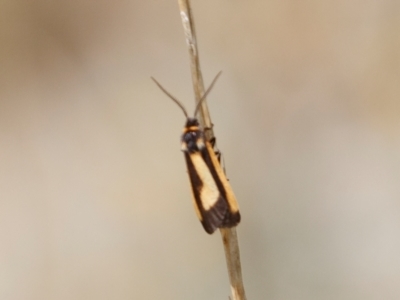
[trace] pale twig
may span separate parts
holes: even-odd
[[[197,45],[193,16],[189,0],[178,0],[181,17],[191,62],[191,69],[193,86],[195,94],[196,104],[201,100],[204,93],[204,86],[199,61],[199,55]],[[246,300],[241,270],[240,256],[236,228],[221,228],[220,231],[222,238],[224,247],[232,294],[232,300]],[[200,110],[199,121],[203,128],[208,128],[206,139],[211,140],[214,136],[210,114],[207,105],[206,101],[202,101]]]
[[[190,61],[191,65],[191,71],[193,87],[195,95],[196,104],[198,103],[204,94],[204,85],[201,71],[199,61],[199,55],[197,45],[195,30],[194,21],[190,4],[189,0],[178,0],[179,5],[180,9],[180,13],[185,35],[188,48]],[[199,121],[203,128],[208,128],[212,129],[212,124],[209,111],[206,102],[207,101],[203,101],[200,111]],[[210,137],[206,137],[210,139],[213,135],[212,130],[209,130]]]

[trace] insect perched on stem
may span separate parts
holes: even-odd
[[[177,104],[182,110],[187,120],[186,121],[181,139],[181,149],[184,153],[188,171],[189,178],[191,183],[193,200],[197,215],[207,233],[212,234],[217,228],[232,227],[236,226],[240,221],[239,207],[229,182],[222,168],[210,142],[206,140],[204,133],[200,126],[196,116],[202,103],[212,88],[221,73],[219,72],[205,93],[197,104],[193,117],[189,117],[185,107],[153,78],[153,80],[163,92]]]

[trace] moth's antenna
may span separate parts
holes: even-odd
[[[206,97],[212,89],[214,85],[221,74],[222,72],[221,70],[215,77],[209,87],[199,101],[196,106],[194,113],[194,117],[196,117],[198,111],[202,103]]]
[[[152,77],[151,78],[164,93],[170,98],[181,108],[184,113],[185,117],[188,118],[188,114],[185,108],[182,103],[168,92],[157,80]]]

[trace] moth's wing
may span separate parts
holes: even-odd
[[[202,151],[202,155],[213,176],[215,182],[220,192],[220,196],[227,204],[228,209],[221,225],[221,227],[232,227],[237,225],[240,221],[240,216],[239,209],[237,201],[230,184],[228,180],[210,143],[207,142],[205,143],[206,147]]]
[[[191,182],[192,192],[194,204],[197,215],[203,226],[206,232],[210,234],[214,232],[217,228],[224,227],[224,223],[229,210],[228,203],[221,195],[219,187],[212,173],[213,171],[204,159],[202,153],[198,152],[193,152],[191,153],[185,152],[185,157],[187,165],[189,177]]]

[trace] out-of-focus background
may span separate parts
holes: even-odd
[[[194,107],[187,51],[176,1],[107,1],[103,0],[27,1],[3,0],[0,4],[0,300],[201,299],[227,299],[230,292],[219,232],[209,237],[203,230],[194,213],[179,140],[184,118],[180,109],[159,90],[149,78],[153,75],[192,112]],[[192,1],[206,86],[218,71],[223,70],[223,74],[208,99],[220,150],[224,153],[227,172],[241,206],[242,222],[238,228],[244,280],[248,299],[300,300],[341,299],[400,299],[400,2],[388,0],[374,1],[203,1]]]

